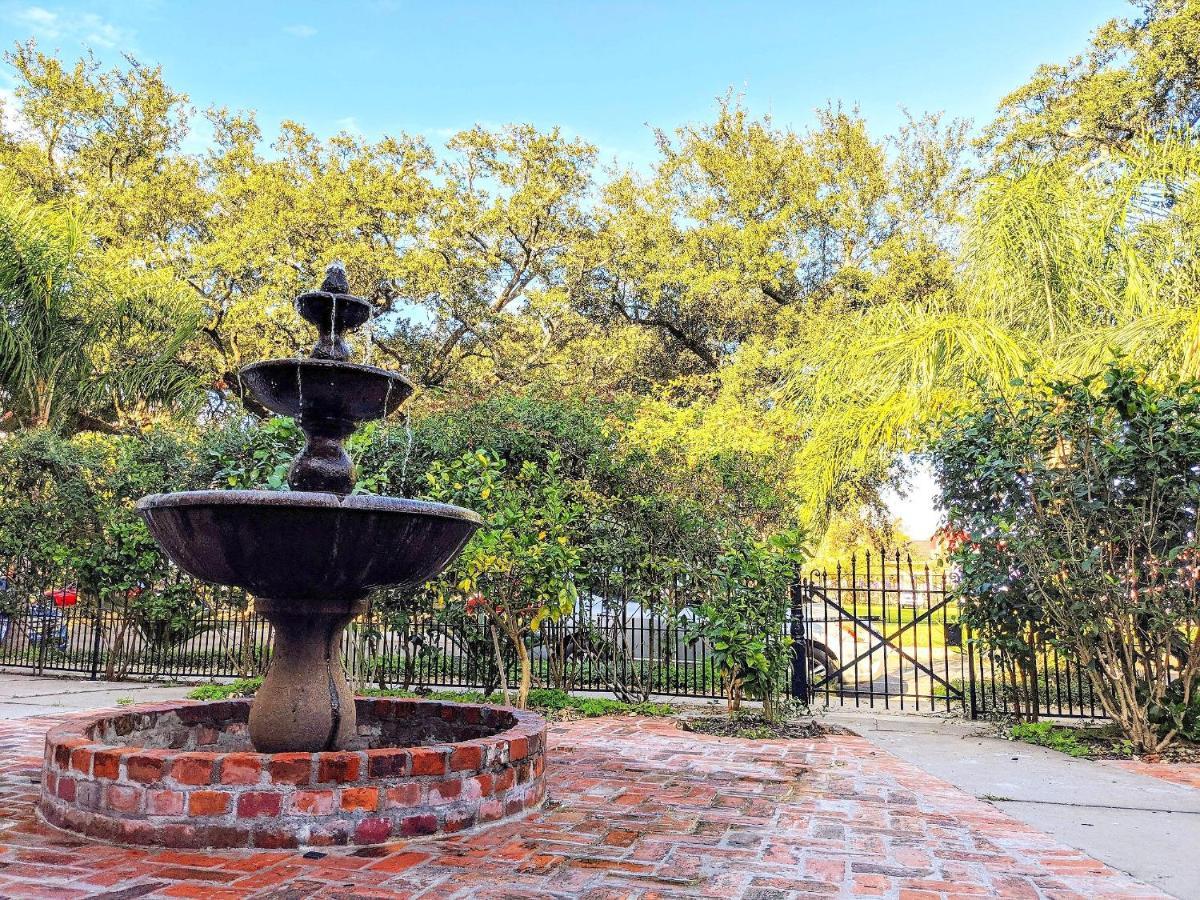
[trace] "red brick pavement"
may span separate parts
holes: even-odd
[[[33,819],[43,732],[58,719],[40,718],[0,722],[0,895],[8,897],[134,897],[269,898],[335,897],[510,898],[522,897],[655,898],[706,896],[770,900],[816,894],[876,896],[917,900],[942,896],[1067,897],[1155,897],[1159,894],[855,737],[841,736],[809,741],[759,742],[701,737],[678,730],[670,720],[600,719],[553,726],[547,772],[550,803],[523,820],[453,837],[324,852],[227,850],[201,852],[123,848],[75,840]]]
[[[1131,772],[1194,788],[1200,789],[1200,764],[1192,763],[1148,762],[1140,759],[1112,761],[1112,764]]]

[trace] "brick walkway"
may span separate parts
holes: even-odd
[[[1132,760],[1113,760],[1112,764],[1133,773],[1151,777],[1192,788],[1200,789],[1200,764],[1194,763],[1170,763],[1162,762],[1154,763],[1136,759]]]
[[[967,895],[1015,897],[1156,897],[1157,892],[1050,838],[853,736],[812,741],[759,742],[701,737],[678,731],[670,720],[592,719],[553,727],[547,774],[551,804],[522,821],[447,839],[322,853],[237,851],[195,852],[131,850],[76,841],[36,823],[31,813],[39,775],[41,736],[55,718],[0,722],[0,895],[7,897],[250,897],[581,897],[594,898],[710,896],[766,899],[816,894],[924,898]]]

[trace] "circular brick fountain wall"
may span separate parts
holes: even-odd
[[[515,816],[542,804],[546,724],[538,715],[511,709],[394,698],[357,699],[358,739],[350,749],[335,752],[262,754],[252,751],[247,731],[250,700],[157,706],[59,726],[47,733],[39,814],[51,825],[105,841],[187,848],[216,847],[291,848],[301,846],[357,845],[454,832]]]

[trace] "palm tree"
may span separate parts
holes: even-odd
[[[74,209],[37,203],[30,194],[0,180],[0,429],[52,427],[69,432],[91,429],[115,430],[128,422],[127,409],[169,409],[195,396],[194,381],[179,356],[194,327],[194,320],[183,308],[145,296],[138,273],[132,267],[120,278],[99,276],[102,267]]]

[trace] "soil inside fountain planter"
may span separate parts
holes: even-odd
[[[354,751],[460,743],[500,734],[518,724],[514,712],[503,708],[400,699],[391,699],[378,703],[369,698],[357,698],[355,703],[358,722],[357,734],[343,750]],[[86,729],[89,738],[111,746],[214,752],[254,752],[247,729],[250,700],[221,702],[180,707],[167,713],[131,713],[103,719]]]

